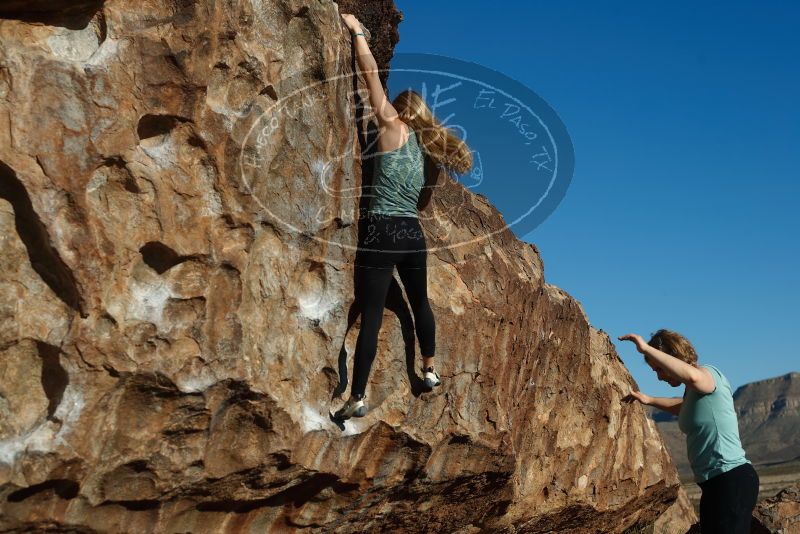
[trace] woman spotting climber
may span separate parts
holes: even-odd
[[[685,384],[683,398],[667,398],[651,397],[635,390],[628,398],[678,416],[679,429],[686,435],[687,453],[695,479],[701,489],[700,522],[702,533],[746,534],[750,532],[751,515],[756,503],[759,489],[759,477],[746,457],[739,438],[738,425],[730,384],[716,367],[709,364],[698,366],[696,350],[686,338],[675,332],[663,329],[656,332],[647,344],[641,336],[631,333],[618,338],[634,342],[638,351],[643,354],[646,362],[656,373],[659,379],[674,387]]]
[[[417,210],[419,198],[425,185],[425,171],[437,181],[440,169],[463,174],[472,167],[472,154],[465,143],[435,118],[421,96],[412,90],[403,91],[390,103],[380,81],[377,64],[370,50],[360,22],[351,14],[342,14],[343,21],[352,34],[358,66],[364,75],[371,105],[378,122],[378,135],[372,196],[366,213],[368,229],[360,239],[355,268],[361,303],[361,327],[356,344],[351,395],[342,408],[333,415],[338,420],[365,416],[365,393],[368,376],[376,353],[378,333],[381,325],[386,297],[395,265],[406,291],[413,314],[415,327],[421,350],[423,379],[428,390],[440,384],[440,375],[434,370],[435,320],[427,297],[427,247]]]

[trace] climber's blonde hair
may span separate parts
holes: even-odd
[[[401,120],[417,133],[417,137],[423,151],[427,155],[439,166],[459,174],[464,174],[472,168],[473,160],[472,153],[464,141],[456,135],[452,129],[441,124],[435,117],[420,94],[412,90],[408,89],[397,95],[392,103]]]
[[[660,329],[652,335],[648,344],[653,347],[682,361],[688,364],[696,366],[698,358],[695,348],[685,337],[678,333],[667,329]]]

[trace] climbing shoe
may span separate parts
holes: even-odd
[[[430,391],[433,387],[438,386],[441,382],[439,374],[432,367],[424,368],[422,369],[423,373],[423,380],[425,385]]]
[[[366,415],[366,408],[363,398],[359,399],[355,399],[351,396],[346,402],[345,405],[334,414],[334,418],[340,420],[345,420],[354,417],[362,417]]]

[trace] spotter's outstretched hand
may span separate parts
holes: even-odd
[[[645,341],[640,335],[632,333],[617,337],[620,340],[628,340],[633,342],[636,346],[637,351],[643,354],[647,353],[646,352],[646,348],[648,345]]]

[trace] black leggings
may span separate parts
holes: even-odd
[[[361,326],[356,345],[351,395],[363,396],[372,364],[376,354],[378,334],[382,321],[386,297],[392,278],[393,270],[396,266],[413,312],[415,328],[423,356],[433,356],[435,349],[435,320],[427,297],[427,246],[422,228],[417,217],[368,214],[355,262],[357,298],[361,303]]]
[[[700,502],[700,525],[702,534],[748,534],[750,531],[752,512],[756,504],[759,490],[759,478],[751,463],[745,463],[731,470],[711,478],[699,484],[702,491]]]

